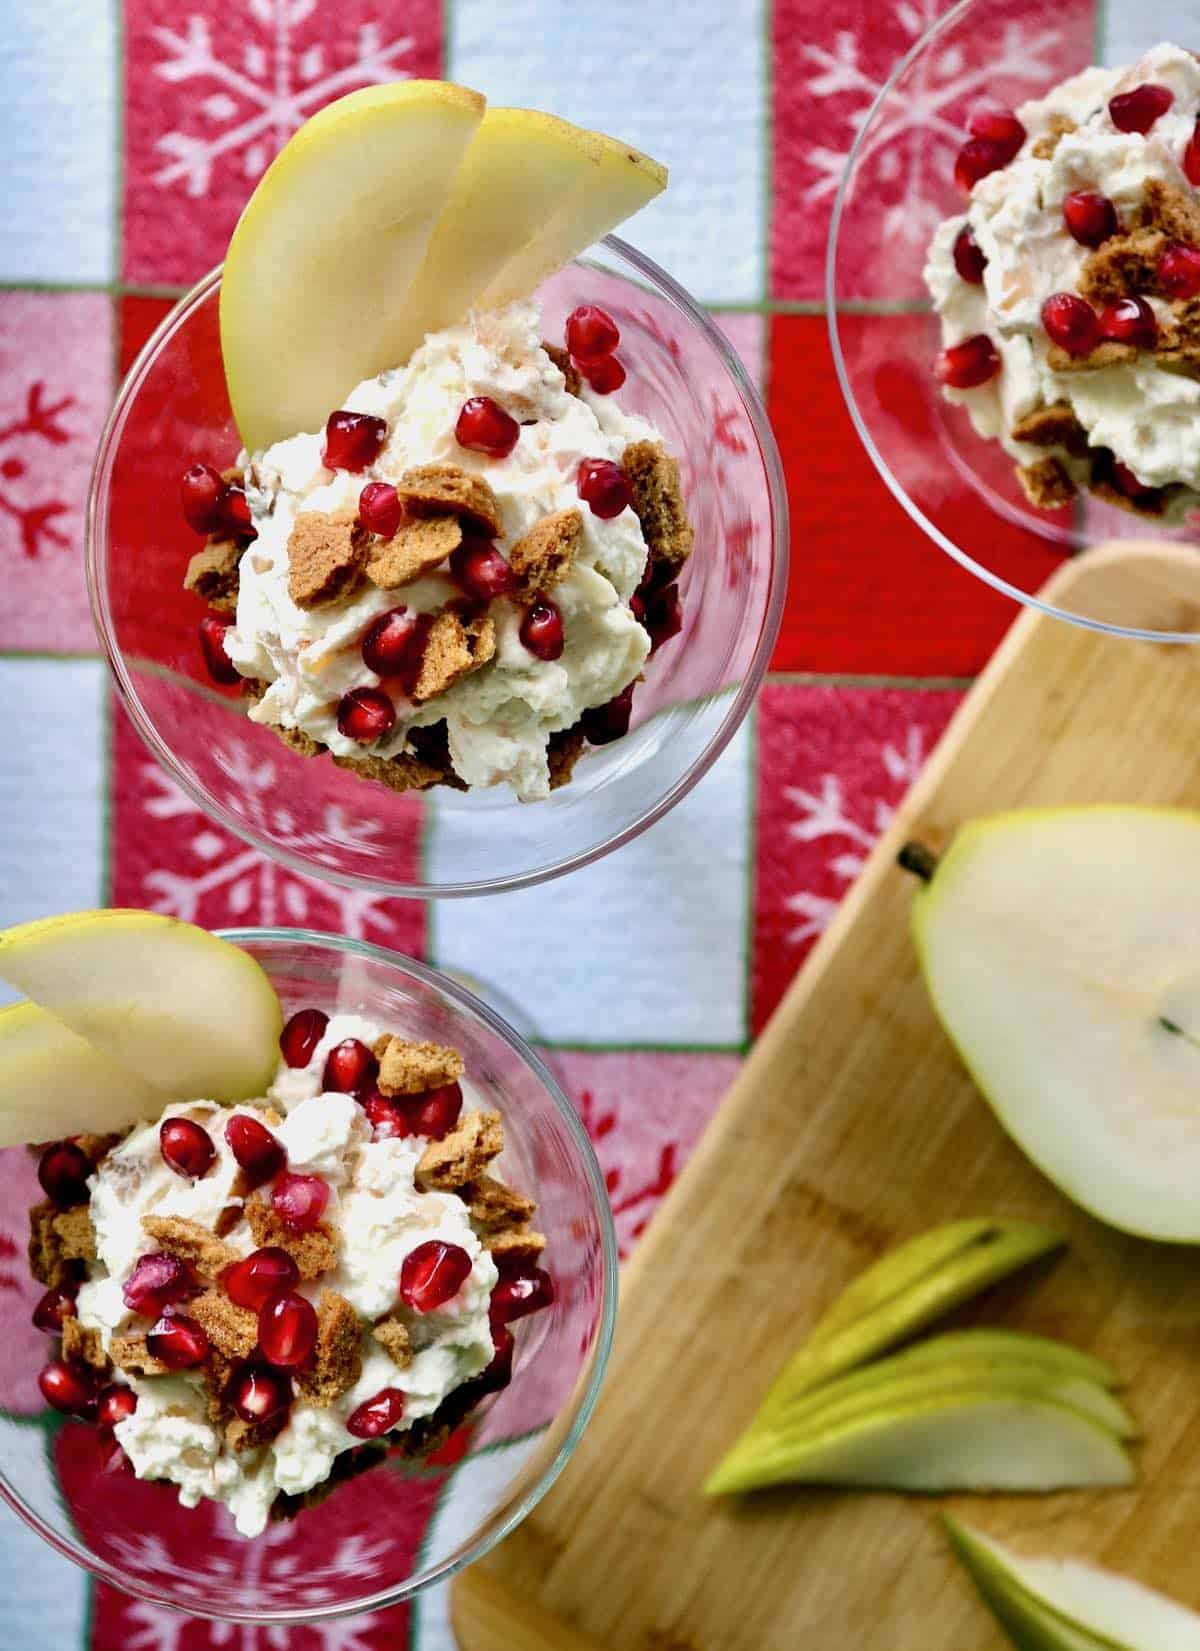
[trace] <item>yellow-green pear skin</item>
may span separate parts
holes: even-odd
[[[943,1516],[943,1521],[954,1550],[971,1577],[981,1597],[1018,1651],[1115,1651],[1112,1647],[1067,1623],[1060,1622],[1020,1588],[1013,1587],[1005,1572],[995,1565],[986,1549],[977,1543],[969,1529],[948,1516]]]

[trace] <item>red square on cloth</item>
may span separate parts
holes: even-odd
[[[436,77],[441,69],[441,8],[437,0],[406,0],[403,6],[380,4],[380,0],[200,0],[125,0],[125,189],[123,207],[123,275],[129,281],[190,283],[220,262],[242,206],[271,159],[309,114],[357,87],[399,78]]]

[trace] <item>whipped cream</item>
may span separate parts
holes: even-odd
[[[967,211],[940,224],[929,249],[925,280],[939,315],[944,346],[984,332],[1000,352],[1001,370],[989,383],[967,390],[944,387],[946,399],[965,407],[978,434],[999,441],[1021,465],[1037,463],[1049,450],[1013,439],[1011,431],[1024,416],[1043,406],[1068,402],[1093,447],[1108,448],[1147,488],[1180,484],[1200,492],[1200,444],[1195,435],[1200,407],[1200,381],[1160,366],[1145,352],[1130,364],[1056,374],[1047,364],[1049,341],[1040,321],[1041,304],[1054,293],[1078,291],[1080,274],[1091,249],[1076,242],[1063,224],[1062,202],[1073,191],[1093,191],[1110,197],[1122,222],[1131,222],[1151,178],[1191,192],[1180,162],[1200,115],[1200,61],[1183,48],[1161,43],[1127,69],[1089,68],[1016,111],[1028,135],[1015,160],[975,184]],[[1146,134],[1119,132],[1108,113],[1109,99],[1146,81],[1169,88],[1175,101]],[[986,260],[982,286],[963,281],[953,265],[953,243],[966,222]],[[1076,129],[1061,136],[1051,157],[1033,155],[1037,140],[1054,132],[1056,116],[1071,121]],[[1088,479],[1088,460],[1051,448],[1080,486]],[[1170,305],[1149,297],[1160,322],[1171,319]],[[1194,509],[1196,501],[1183,494],[1177,508]]]
[[[187,1507],[206,1497],[225,1502],[243,1536],[260,1534],[279,1491],[297,1495],[325,1481],[338,1454],[362,1444],[344,1425],[356,1407],[390,1386],[406,1395],[401,1430],[436,1411],[448,1394],[489,1366],[495,1350],[487,1312],[498,1269],[473,1230],[465,1202],[451,1194],[417,1191],[414,1170],[429,1140],[422,1137],[374,1140],[360,1105],[344,1094],[322,1092],[320,1077],[329,1048],[349,1037],[373,1044],[383,1029],[356,1015],[333,1016],[307,1068],[281,1067],[267,1097],[284,1118],[273,1130],[287,1150],[290,1170],[321,1175],[331,1187],[327,1218],[339,1231],[337,1269],[297,1289],[316,1303],[323,1287],[340,1292],[366,1321],[397,1310],[409,1330],[414,1358],[401,1370],[367,1331],[363,1334],[361,1378],[328,1408],[313,1406],[297,1390],[287,1424],[271,1443],[235,1456],[207,1415],[207,1396],[198,1374],[143,1377],[114,1373],[138,1394],[138,1408],[114,1430],[139,1477],[170,1479]],[[225,1141],[225,1122],[235,1112],[254,1113],[251,1107],[225,1108],[203,1101],[169,1107],[163,1115],[192,1117],[207,1128],[218,1153],[212,1169],[193,1183],[169,1170],[159,1148],[160,1121],[138,1126],[107,1156],[89,1183],[98,1256],[77,1296],[80,1323],[99,1331],[107,1349],[114,1334],[146,1326],[125,1308],[121,1291],[139,1256],[159,1248],[140,1226],[145,1214],[176,1215],[211,1226],[229,1202],[238,1167]],[[433,1238],[458,1245],[472,1257],[471,1273],[455,1297],[433,1313],[408,1312],[397,1296],[400,1268],[409,1251]],[[257,1247],[244,1218],[224,1238],[243,1256]],[[472,1107],[470,1085],[463,1083],[464,1101]]]
[[[242,674],[271,684],[249,715],[257,721],[302,730],[340,756],[394,756],[408,750],[407,730],[446,720],[452,766],[471,787],[508,783],[527,802],[550,794],[547,746],[550,734],[573,727],[584,710],[606,704],[639,676],[651,642],[628,605],[646,568],[647,546],[633,509],[605,521],[579,502],[575,475],[583,458],[619,460],[630,442],[661,439],[653,427],[584,387],[581,397],[566,393],[564,376],[540,344],[539,309],[523,301],[429,336],[405,368],[385,372],[353,389],[343,406],[385,419],[390,434],[376,461],[364,472],[329,471],[323,463],[323,434],[297,434],[248,459],[247,494],[258,536],[241,560],[236,624],[225,636],[225,651]],[[440,570],[391,592],[367,586],[344,604],[301,610],[288,596],[288,538],[298,513],[354,508],[367,481],[396,481],[410,466],[448,462],[485,476],[499,502],[504,529],[497,543],[502,553],[549,512],[580,508],[584,536],[570,573],[552,592],[564,619],[565,649],[557,661],[538,660],[520,643],[521,608],[503,597],[490,604],[498,638],[494,659],[421,707],[399,702],[396,726],[385,738],[365,746],[339,733],[336,717],[339,698],[355,687],[378,687],[380,680],[360,658],[361,636],[374,617],[398,605],[427,614],[462,594]],[[492,396],[523,425],[517,445],[503,461],[463,449],[454,438],[455,422],[466,398]]]

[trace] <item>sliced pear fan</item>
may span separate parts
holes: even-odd
[[[157,1116],[170,1097],[109,1058],[53,1016],[33,1003],[19,1003],[0,1009],[0,1147],[8,1147],[88,1132],[100,1134],[122,1130],[140,1119]]]

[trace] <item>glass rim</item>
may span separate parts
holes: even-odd
[[[221,280],[223,264],[213,268],[173,305],[138,353],[120,385],[102,431],[90,475],[84,528],[86,580],[94,628],[124,709],[144,744],[167,774],[204,813],[238,838],[300,876],[315,876],[344,888],[369,889],[382,897],[456,899],[534,887],[590,865],[642,834],[672,809],[706,775],[730,743],[752,705],[768,669],[780,629],[787,591],[790,550],[789,509],[783,463],[763,400],[736,351],[714,320],[669,273],[632,245],[611,234],[598,242],[673,304],[714,349],[746,410],[761,461],[770,509],[771,538],[769,586],[753,654],[712,737],[666,791],[624,825],[601,840],[540,867],[467,882],[391,882],[314,863],[251,829],[191,778],[145,712],[115,635],[105,573],[108,554],[107,526],[100,523],[100,496],[109,481],[118,441],[144,379],[177,327],[210,296]]]
[[[92,1555],[77,1551],[14,1492],[0,1463],[0,1499],[58,1553],[93,1576],[131,1596],[206,1620],[261,1625],[298,1626],[382,1609],[414,1599],[431,1586],[445,1582],[490,1552],[528,1516],[557,1480],[577,1446],[594,1411],[609,1361],[615,1331],[619,1283],[619,1261],[615,1224],[601,1166],[579,1114],[542,1058],[512,1026],[468,988],[430,965],[367,941],[308,929],[256,927],[215,929],[214,934],[239,946],[249,943],[291,944],[363,958],[383,964],[446,996],[460,1010],[484,1023],[531,1072],[546,1093],[575,1148],[591,1194],[600,1232],[602,1297],[587,1380],[570,1425],[554,1455],[496,1525],[455,1555],[397,1587],[380,1590],[359,1600],[311,1609],[279,1609],[249,1614],[184,1607],[167,1594],[123,1574]],[[559,1419],[556,1415],[541,1432],[550,1431]]]
[[[1020,606],[1099,634],[1167,644],[1200,642],[1200,628],[1193,631],[1154,630],[1102,620],[1062,607],[1042,594],[1027,592],[979,562],[932,523],[893,474],[868,427],[854,393],[841,342],[837,261],[842,221],[860,157],[880,111],[912,66],[940,37],[979,4],[981,0],[960,0],[926,29],[898,61],[871,102],[850,147],[835,196],[826,244],[824,287],[827,328],[837,381],[856,432],[880,479],[911,520],[935,545],[963,568]],[[1087,554],[1086,546],[1068,554],[1058,567],[1069,566],[1076,555]]]

